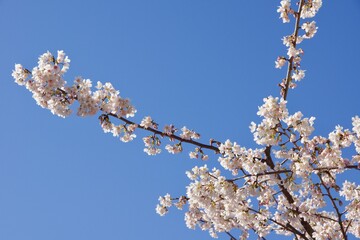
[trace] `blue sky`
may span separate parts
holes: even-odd
[[[65,76],[70,84],[78,74],[93,81],[112,82],[124,97],[129,97],[138,110],[136,121],[150,114],[160,125],[173,123],[178,127],[186,126],[200,132],[205,143],[210,137],[222,141],[230,139],[248,147],[255,146],[248,128],[251,121],[259,121],[255,112],[265,96],[279,96],[278,84],[285,75],[285,70],[274,69],[274,60],[287,52],[280,39],[292,32],[293,24],[283,24],[275,11],[280,1],[208,0],[184,0],[80,1],[76,0],[50,1],[0,0],[1,51],[0,64],[0,106],[2,110],[0,142],[0,239],[12,240],[145,239],[211,239],[206,232],[187,230],[183,220],[183,213],[174,209],[165,217],[160,217],[154,212],[158,196],[168,192],[175,196],[183,194],[188,183],[185,171],[204,163],[188,159],[187,152],[192,149],[186,146],[184,154],[175,156],[165,153],[155,157],[148,157],[143,151],[142,137],[146,133],[138,131],[138,139],[131,143],[125,144],[102,131],[96,117],[82,118],[74,116],[62,119],[37,106],[30,93],[16,85],[10,75],[15,63],[21,63],[30,69],[36,65],[38,56],[46,51],[64,50],[72,60],[70,70]],[[305,52],[302,63],[307,75],[297,89],[290,92],[288,99],[291,113],[300,110],[307,116],[315,116],[316,134],[327,135],[338,124],[351,128],[351,116],[360,115],[359,74],[360,1],[355,0],[342,1],[326,1],[315,20],[319,28],[316,37],[300,45]],[[216,156],[211,155],[209,165],[217,165]],[[349,179],[358,180],[353,174]]]

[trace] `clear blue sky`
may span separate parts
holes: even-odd
[[[279,1],[260,0],[256,1],[232,0],[154,0],[82,1],[74,0],[50,1],[0,0],[1,51],[0,64],[0,107],[2,111],[0,121],[0,240],[63,240],[174,239],[210,239],[207,232],[187,230],[182,213],[174,209],[165,217],[160,217],[154,212],[158,196],[168,192],[175,196],[183,194],[188,183],[185,172],[201,162],[188,159],[187,153],[191,148],[187,147],[184,154],[175,156],[165,153],[155,157],[148,157],[143,151],[142,132],[138,131],[138,139],[131,143],[125,144],[102,131],[96,117],[82,118],[74,116],[62,119],[37,106],[30,93],[16,85],[10,75],[15,63],[21,63],[30,69],[36,65],[38,56],[48,50],[53,52],[63,49],[71,59],[70,71],[65,75],[70,83],[78,74],[94,81],[111,81],[124,97],[129,97],[138,110],[136,121],[149,114],[161,125],[172,123],[179,127],[186,126],[202,133],[204,143],[211,137],[223,142],[228,138],[248,147],[254,146],[248,127],[251,121],[259,121],[255,112],[265,96],[278,96],[278,84],[285,75],[285,70],[274,69],[274,60],[287,52],[280,39],[292,31],[293,25],[282,24],[276,12]],[[327,135],[338,124],[351,128],[351,116],[360,115],[360,59],[360,0],[325,1],[316,19],[319,29],[315,38],[300,45],[305,51],[302,67],[306,70],[306,77],[296,90],[289,93],[289,107],[291,112],[300,110],[308,117],[315,116],[316,134]],[[209,164],[217,165],[217,158],[211,154]],[[359,180],[355,175],[351,180]]]

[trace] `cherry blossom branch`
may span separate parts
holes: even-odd
[[[350,227],[353,220],[354,219],[351,219],[348,224],[345,230],[345,232],[347,232],[349,228]]]
[[[321,215],[323,214],[316,213],[315,215],[320,218],[326,219],[337,223],[338,221],[327,216]]]
[[[309,240],[304,233],[302,233],[299,231],[289,223],[288,223],[285,225],[279,222],[272,218],[268,218],[268,220],[280,226],[288,231],[293,233],[294,235],[298,235],[304,239],[307,240]],[[252,208],[248,208],[249,210],[254,212],[258,214],[260,214],[262,213]]]
[[[348,239],[346,232],[346,231],[344,228],[342,220],[342,213],[340,213],[339,209],[336,203],[336,199],[332,196],[330,189],[324,181],[323,182],[322,176],[319,172],[318,176],[321,182],[321,184],[324,188],[326,190],[326,194],[325,194],[330,200],[334,209],[335,209],[337,216],[337,223],[339,224],[341,232],[343,236],[343,239],[346,240]]]
[[[243,176],[227,180],[230,181],[235,181],[246,178],[251,177],[257,177],[261,176],[277,174],[288,173],[293,173],[293,171],[288,169],[284,169],[282,170],[268,171],[266,172],[254,174],[246,174],[246,172]],[[344,169],[354,169],[360,171],[359,166],[357,163],[356,165],[352,165],[346,166],[342,168],[337,166],[331,167],[324,167],[314,168],[313,170],[314,172],[318,171],[322,172],[321,171],[337,170]]]
[[[111,116],[120,120],[126,123],[127,124],[136,124],[138,128],[157,134],[163,137],[167,137],[171,139],[175,139],[181,142],[185,142],[199,147],[204,149],[208,149],[213,151],[218,154],[220,149],[212,145],[209,145],[198,142],[191,139],[185,139],[181,137],[174,134],[170,134],[170,135],[156,129],[150,127],[146,128],[138,124],[123,117],[118,117],[117,115],[110,113],[109,113],[105,115]]]
[[[296,17],[295,28],[294,30],[292,43],[294,48],[296,48],[297,43],[298,33],[300,26],[300,20],[302,8],[305,0],[300,0],[298,10],[296,13],[294,13]],[[288,61],[288,68],[287,70],[285,87],[283,90],[283,97],[286,101],[290,83],[292,79],[291,75],[293,68],[294,60],[294,56],[292,56]]]
[[[281,177],[279,174],[275,174],[276,178],[278,179],[280,183],[278,185],[281,191],[286,198],[289,203],[291,204],[295,202],[293,198],[293,197],[288,190],[282,183],[283,182]],[[274,169],[275,166],[271,156],[271,146],[267,146],[265,150],[266,158],[266,162],[268,166],[272,169]],[[301,216],[300,221],[302,225],[305,229],[307,233],[311,236],[315,231],[308,222],[304,220]]]

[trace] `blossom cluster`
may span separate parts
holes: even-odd
[[[228,179],[216,168],[209,170],[207,166],[197,167],[186,173],[191,182],[187,188],[186,200],[189,206],[185,216],[186,225],[190,228],[199,227],[203,230],[208,230],[211,236],[217,237],[217,233],[240,229],[243,237],[248,235],[250,230],[255,230],[258,236],[264,237],[273,229],[279,234],[288,235],[294,232],[290,229],[283,226],[291,226],[295,229],[301,229],[305,237],[320,239],[343,239],[343,233],[340,229],[346,227],[348,232],[360,237],[360,223],[357,219],[360,213],[360,186],[346,182],[340,190],[336,183],[337,175],[348,169],[360,166],[360,154],[358,150],[351,160],[342,156],[342,149],[358,144],[360,125],[360,118],[356,116],[352,119],[353,131],[338,126],[326,137],[317,136],[311,137],[314,129],[314,117],[306,118],[300,111],[290,115],[286,106],[286,101],[271,96],[264,99],[264,104],[259,108],[258,115],[264,118],[260,124],[252,123],[251,129],[254,135],[254,140],[259,144],[267,147],[256,149],[247,149],[234,142],[227,140],[218,147],[221,155],[218,160],[223,168],[231,172],[236,178]],[[329,200],[334,202],[342,196],[349,202],[343,209],[347,212],[344,217],[326,209]],[[162,216],[166,214],[171,205],[159,204],[156,211]],[[340,208],[344,203],[335,206]]]
[[[353,233],[357,238],[360,238],[360,221],[358,216],[360,216],[360,186],[350,182],[346,181],[345,181],[342,188],[340,192],[340,195],[345,197],[345,200],[350,202],[346,207],[346,211],[345,218],[350,219],[354,222],[353,223],[348,225],[350,226],[349,232]]]
[[[64,88],[66,83],[62,76],[68,69],[70,60],[65,55],[63,51],[58,51],[58,57],[55,59],[53,55],[49,52],[44,54],[39,57],[38,66],[33,69],[32,72],[26,69],[20,64],[16,64],[15,69],[12,74],[16,82],[20,85],[25,85],[28,90],[32,92],[33,96],[37,103],[39,105],[44,108],[48,108],[52,113],[64,117],[72,113],[69,106],[74,102],[72,98],[67,96],[68,95]],[[27,80],[31,74],[32,78]]]
[[[38,66],[34,68],[31,72],[23,67],[21,64],[16,64],[15,69],[12,74],[16,82],[20,85],[25,85],[27,89],[33,93],[33,97],[41,107],[49,109],[52,113],[62,117],[70,116],[71,112],[70,106],[77,100],[80,105],[77,112],[78,116],[87,116],[96,114],[98,110],[102,110],[103,112],[116,115],[118,117],[127,117],[134,116],[136,110],[131,104],[129,100],[121,97],[116,89],[109,83],[103,84],[99,81],[96,87],[98,90],[94,92],[91,91],[92,83],[89,79],[84,79],[80,77],[76,78],[72,86],[67,86],[63,76],[69,68],[70,60],[63,51],[59,51],[56,59],[49,51],[39,57]]]
[[[166,194],[164,197],[160,196],[158,200],[159,200],[159,205],[158,203],[156,207],[156,211],[160,216],[164,216],[168,211],[168,208],[172,206],[174,206],[180,210],[182,210],[184,205],[187,203],[188,200],[189,199],[184,196],[182,196],[178,198],[171,198],[170,194]],[[172,202],[176,200],[178,201],[173,203]]]

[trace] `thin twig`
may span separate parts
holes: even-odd
[[[342,215],[339,210],[338,205],[337,207],[336,201],[332,196],[330,189],[323,180],[321,174],[318,174],[318,176],[321,182],[321,184],[325,189],[327,193],[328,194],[323,194],[329,198],[336,212],[338,220],[337,221],[340,227],[341,232],[343,236],[343,239],[345,240],[349,239],[347,237],[346,231],[344,228],[342,220]]]
[[[146,128],[143,127],[138,124],[137,123],[137,127],[154,133],[164,137],[167,137],[171,139],[175,139],[181,142],[185,142],[190,144],[198,146],[198,147],[211,150],[218,154],[220,152],[218,147],[217,147],[210,145],[205,144],[195,141],[191,139],[187,139],[181,138],[181,137],[174,134],[169,134],[171,135],[166,134],[163,132],[156,129],[150,127]],[[136,124],[136,123],[127,119],[123,117],[119,117],[116,115],[111,113],[107,113],[107,115],[114,117],[128,124]]]
[[[296,19],[294,32],[292,36],[293,36],[293,47],[296,48],[297,43],[298,32],[300,24],[300,17],[302,8],[305,0],[300,0],[300,1],[297,13],[296,14]],[[284,90],[284,101],[285,99],[286,101],[290,83],[292,78],[291,79],[291,75],[293,68],[294,57],[291,57],[289,60],[286,78],[286,82]]]

